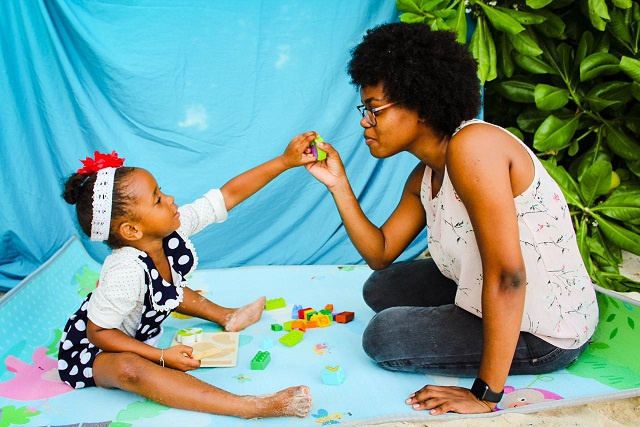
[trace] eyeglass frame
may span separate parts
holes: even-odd
[[[371,127],[375,127],[377,124],[377,118],[375,114],[380,111],[390,107],[397,104],[397,100],[396,102],[391,102],[376,108],[371,109],[367,108],[364,104],[362,104],[356,107],[366,121]],[[369,117],[369,114],[366,114],[367,110],[373,118],[374,123],[372,123]]]

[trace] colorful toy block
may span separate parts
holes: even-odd
[[[324,309],[319,311],[320,314],[323,314],[332,318],[332,314],[331,310]]]
[[[313,309],[309,307],[306,308],[298,310],[298,319],[305,319],[306,321],[306,317],[305,312],[308,311],[313,311]]]
[[[332,304],[327,304],[324,309],[324,310],[328,310],[329,312],[333,312],[334,308],[334,305]]]
[[[192,354],[193,359],[197,360],[201,360],[208,357],[216,355],[222,353],[222,349],[214,346],[205,350],[195,353]]]
[[[188,345],[190,346],[202,340],[202,328],[184,328],[186,329],[181,329],[177,332],[176,337],[176,341],[184,345]]]
[[[317,148],[317,143],[320,142],[324,142],[324,139],[319,135],[317,135],[316,139],[314,139],[310,146],[312,154],[316,157],[317,161],[321,161],[325,159],[326,157],[326,152],[318,147]]]
[[[265,304],[265,309],[268,310],[272,310],[286,307],[286,303],[284,299],[282,298],[277,298],[275,299],[267,300]]]
[[[294,321],[288,321],[283,323],[283,329],[286,331],[291,331],[291,326],[293,322]]]
[[[278,324],[271,324],[271,330],[274,331],[281,331],[283,329],[282,325]]]
[[[292,319],[299,319],[299,315],[298,314],[299,310],[302,310],[302,306],[300,305],[294,305],[292,311]]]
[[[313,315],[317,314],[317,311],[313,310],[308,310],[304,312],[305,318],[304,316],[304,320],[310,320]]]
[[[274,345],[274,342],[272,338],[265,338],[261,341],[261,345],[260,346],[262,350],[267,350],[271,349]]]
[[[336,322],[341,323],[347,323],[353,321],[355,316],[354,312],[348,312],[347,311],[336,314],[335,317]]]
[[[264,370],[267,366],[271,359],[269,351],[258,351],[254,357],[251,362],[251,370]]]
[[[299,330],[291,330],[290,332],[280,338],[279,341],[283,344],[291,347],[299,343],[302,339],[305,333]]]
[[[326,366],[322,373],[322,380],[324,384],[329,385],[339,385],[343,383],[346,377],[344,370],[339,366],[332,367],[330,366]]]
[[[306,322],[306,325],[307,329],[316,328],[317,328],[320,326],[318,322],[315,320],[310,320]]]
[[[307,328],[306,322],[302,320],[293,320],[291,324],[291,330],[299,330],[303,332],[305,332]]]

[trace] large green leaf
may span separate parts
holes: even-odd
[[[609,106],[619,104],[624,104],[633,98],[633,94],[631,90],[631,83],[618,81],[607,81],[594,86],[583,99],[585,101],[592,107],[592,111],[600,111]]]
[[[458,5],[457,12],[453,24],[453,28],[456,32],[457,36],[456,40],[462,44],[466,43],[467,35],[467,21],[466,16],[465,9],[463,5]]]
[[[583,210],[584,206],[584,202],[577,183],[562,166],[558,166],[547,160],[541,160],[541,162],[550,175],[557,183],[561,189],[565,198],[569,204],[576,206]]]
[[[619,156],[627,160],[636,160],[640,159],[640,145],[630,137],[621,129],[612,125],[606,120],[604,124],[606,131],[606,140],[607,144],[612,151]]]
[[[593,267],[592,263],[590,259],[590,245],[587,244],[587,230],[588,228],[587,223],[589,220],[589,218],[583,218],[580,222],[576,230],[576,238],[581,255],[584,263],[590,275],[592,274]]]
[[[490,70],[490,55],[489,48],[486,43],[486,37],[484,33],[486,28],[483,16],[478,17],[477,24],[470,41],[469,49],[478,64],[478,78],[483,85],[487,80]]]
[[[514,19],[519,23],[525,25],[530,25],[539,24],[545,21],[545,17],[537,13],[526,12],[498,6],[497,5],[496,9],[510,16]]]
[[[636,100],[640,101],[640,83],[636,82],[633,82],[631,89],[631,91]]]
[[[569,90],[544,84],[539,84],[535,87],[534,94],[536,106],[540,109],[549,111],[558,109],[567,104],[570,95]]]
[[[618,72],[620,68],[619,65],[619,60],[612,54],[601,52],[597,52],[590,55],[585,58],[580,65],[580,81],[584,82],[600,76],[614,74]]]
[[[533,9],[538,9],[542,8],[552,2],[552,0],[526,0],[526,4]]]
[[[591,208],[592,211],[596,212],[600,212],[612,218],[622,221],[634,221],[640,219],[640,190],[627,190],[609,197],[603,202]]]
[[[575,114],[574,112],[567,109],[566,108],[561,110],[550,112],[540,110],[536,108],[526,108],[517,118],[518,127],[526,132],[534,133],[549,115],[553,114],[555,117],[563,119],[571,119]]]
[[[622,9],[626,9],[631,8],[632,4],[632,0],[612,0],[612,3],[618,8]]]
[[[624,21],[624,16],[622,12],[617,8],[613,8],[610,14],[611,20],[608,27],[612,34],[620,40],[627,43],[631,43],[631,35],[629,31],[629,28]]]
[[[606,238],[619,247],[625,250],[640,256],[640,235],[632,232],[601,216],[594,214],[592,214],[597,221],[599,226]]]
[[[627,160],[626,163],[630,171],[634,173],[636,176],[640,177],[640,160]]]
[[[558,151],[569,146],[579,124],[581,113],[571,119],[567,120],[560,119],[550,114],[535,132],[533,145],[535,149],[542,152],[551,151]]]
[[[593,45],[593,36],[591,32],[587,31],[582,34],[580,41],[576,50],[574,61],[574,72],[578,72],[583,60],[592,53]]]
[[[485,41],[489,55],[489,70],[487,76],[487,81],[493,81],[497,76],[497,53],[495,43],[491,32],[488,27],[486,20],[483,24],[485,25],[484,33]]]
[[[517,51],[524,55],[531,56],[538,56],[543,52],[538,45],[532,38],[528,33],[523,31],[523,32],[516,34],[505,33],[513,46]]]
[[[422,11],[420,7],[420,0],[396,0],[396,7],[398,11],[402,12],[406,12],[418,15],[422,15]]]
[[[610,19],[607,6],[605,0],[588,0],[588,7],[589,17],[593,26],[599,30],[604,31],[607,23]]]
[[[558,73],[555,68],[554,68],[541,59],[541,56],[534,57],[523,55],[517,52],[513,53],[513,59],[518,66],[523,69],[533,74],[548,74],[557,75]]]
[[[509,15],[497,9],[486,5],[480,1],[476,1],[476,4],[480,6],[495,29],[506,33],[517,34],[524,31],[524,27],[516,20]]]
[[[562,19],[552,12],[544,9],[537,12],[539,13],[547,19],[544,22],[536,26],[539,32],[549,37],[556,38],[561,38],[565,30],[565,24]]]
[[[625,56],[623,56],[620,61],[619,66],[622,71],[630,77],[636,82],[640,82],[640,60],[635,59]]]
[[[498,61],[500,61],[500,68],[502,71],[504,77],[510,78],[514,75],[515,66],[511,56],[512,48],[511,44],[507,42],[506,37],[503,33],[498,36],[498,47],[497,45],[498,53]]]
[[[425,18],[423,15],[419,15],[411,13],[402,13],[399,17],[402,22],[411,23],[420,23],[424,22]]]
[[[527,82],[516,80],[505,80],[507,81],[502,81],[493,86],[496,91],[509,100],[522,103],[534,103],[535,99],[534,95],[535,85]]]
[[[612,174],[612,166],[610,162],[598,161],[594,163],[585,171],[579,184],[580,186],[581,193],[586,201],[586,206],[591,206],[596,198],[607,193],[610,187]]]

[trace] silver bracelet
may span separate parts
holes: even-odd
[[[159,359],[162,365],[162,367],[165,367],[164,353],[164,349],[161,349],[161,354],[160,359]]]

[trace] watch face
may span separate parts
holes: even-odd
[[[502,398],[503,392],[497,393],[492,391],[486,383],[480,379],[476,378],[471,389],[472,394],[478,399],[494,403],[498,403]]]

